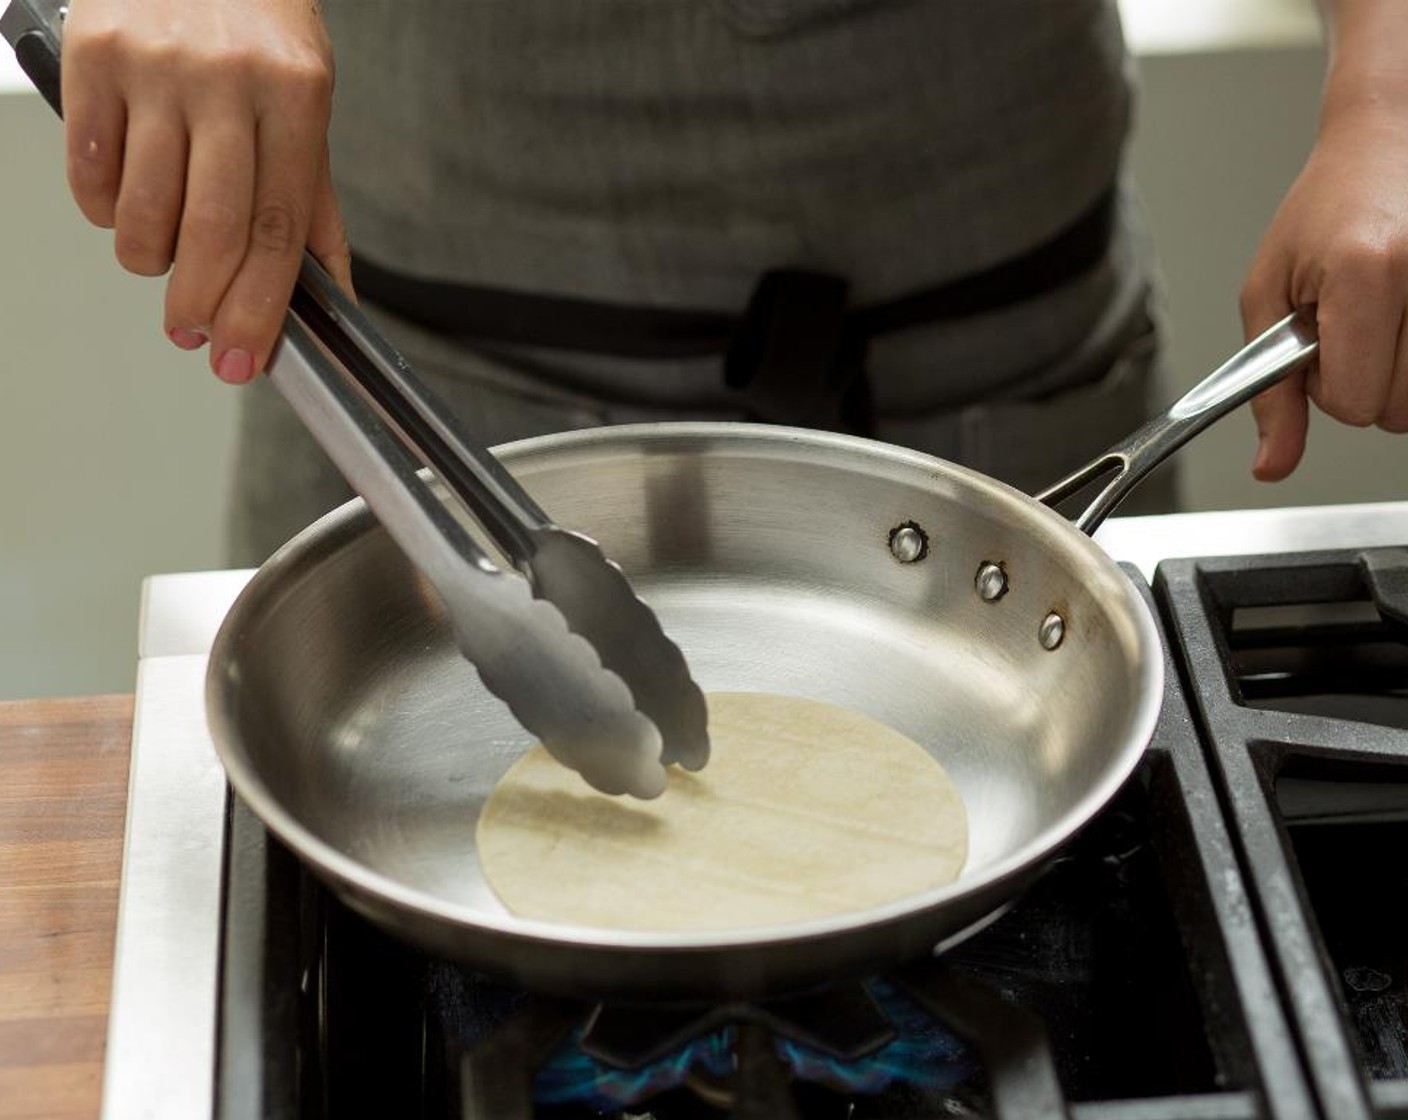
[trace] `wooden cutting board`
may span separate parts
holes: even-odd
[[[99,1110],[124,829],[133,704],[130,695],[0,703],[0,1120],[94,1118]]]

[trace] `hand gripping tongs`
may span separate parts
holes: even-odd
[[[664,791],[666,764],[702,768],[709,753],[704,699],[677,647],[665,636],[655,616],[591,539],[556,526],[490,453],[474,443],[415,377],[408,365],[310,255],[306,254],[282,333],[268,366],[268,375],[305,425],[443,601],[460,650],[476,666],[485,685],[553,755],[603,792],[652,797]],[[59,58],[64,7],[54,0],[11,0],[0,26],[26,73],[60,116]],[[496,567],[421,475],[419,459],[433,470],[525,579]]]

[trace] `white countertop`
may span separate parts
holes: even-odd
[[[1408,545],[1408,501],[1275,509],[1218,511],[1175,515],[1111,518],[1094,537],[1116,560],[1135,564],[1149,580],[1161,559],[1283,553],[1343,548],[1367,548]]]

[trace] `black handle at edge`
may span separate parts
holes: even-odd
[[[52,47],[46,34],[38,31],[31,31],[21,36],[14,46],[17,61],[36,88],[59,117],[63,116],[59,57]]]

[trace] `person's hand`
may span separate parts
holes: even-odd
[[[75,200],[90,222],[115,230],[115,255],[126,270],[153,277],[171,271],[166,291],[164,330],[175,345],[193,350],[210,341],[210,366],[225,382],[245,383],[264,367],[279,332],[305,245],[350,292],[349,248],[329,175],[326,135],[331,105],[333,65],[330,45],[313,0],[72,0],[63,35],[62,97],[65,110],[68,178]]]
[[[1402,54],[1402,22],[1394,39],[1366,24],[1342,35],[1341,58],[1327,91],[1318,138],[1307,163],[1280,206],[1260,246],[1242,292],[1241,311],[1246,337],[1254,337],[1301,305],[1315,304],[1320,346],[1315,363],[1252,401],[1259,442],[1252,474],[1264,481],[1281,480],[1292,472],[1303,455],[1308,424],[1308,400],[1335,419],[1357,426],[1375,425],[1390,432],[1408,432],[1408,162],[1408,136],[1403,127],[1408,81],[1391,69],[1356,75],[1352,65],[1356,50],[1360,59],[1390,49]],[[1354,12],[1398,21],[1404,12],[1363,7]]]

